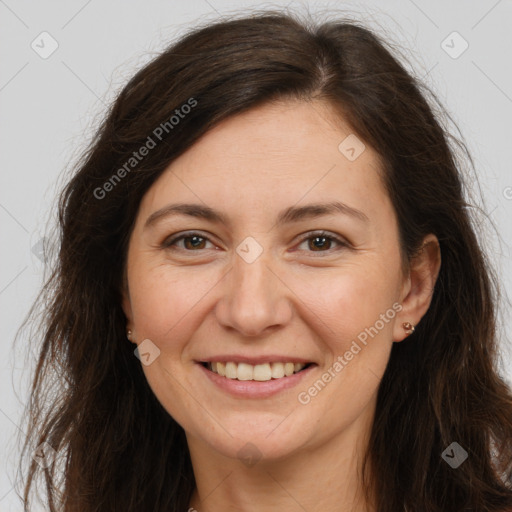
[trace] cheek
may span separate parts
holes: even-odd
[[[186,337],[198,327],[199,316],[196,312],[200,310],[202,301],[207,300],[208,293],[212,290],[222,277],[222,273],[215,271],[202,272],[197,268],[174,268],[164,265],[153,267],[145,266],[141,264],[129,276],[131,301],[135,327],[139,338],[149,338],[157,344],[162,351],[171,351],[186,342]]]
[[[297,294],[310,312],[311,318],[317,318],[315,324],[320,327],[322,340],[329,341],[330,349],[337,352],[347,350],[352,340],[363,339],[368,330],[376,326],[380,336],[389,337],[396,312],[393,308],[397,297],[397,272],[389,268],[385,269],[379,264],[372,265],[363,262],[323,273],[317,272],[312,279],[297,276],[293,286],[293,290],[301,290]]]
[[[392,345],[393,320],[396,315],[396,283],[391,272],[383,273],[379,267],[353,267],[345,272],[339,272],[335,278],[331,275],[315,281],[316,287],[304,287],[303,293],[309,290],[309,300],[307,304],[312,318],[316,317],[317,332],[329,354],[325,366],[315,380],[302,388],[298,397],[299,402],[311,416],[324,418],[325,436],[334,435],[339,429],[352,423],[374,399],[388,362]]]

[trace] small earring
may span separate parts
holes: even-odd
[[[128,340],[131,340],[132,332],[129,328],[127,331],[127,334],[126,335]]]
[[[404,322],[402,325],[405,330],[407,335],[408,335],[412,334],[415,330],[415,328],[412,324],[408,322]]]

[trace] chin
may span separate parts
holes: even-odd
[[[220,427],[214,432],[203,432],[202,439],[216,451],[229,458],[241,460],[242,462],[251,461],[275,461],[289,456],[308,443],[309,437],[305,429],[296,422],[292,425],[287,423],[286,415],[278,417],[274,415],[270,418],[267,414],[262,420],[261,415],[259,420],[247,417],[242,421],[225,425],[228,434]]]

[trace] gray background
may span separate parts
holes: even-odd
[[[119,89],[142,64],[196,22],[204,22],[251,7],[261,8],[286,6],[312,12],[336,10],[366,20],[368,25],[398,43],[411,63],[411,69],[433,89],[459,126],[475,161],[483,199],[478,205],[489,215],[480,226],[487,234],[483,240],[496,267],[505,293],[512,291],[511,243],[512,239],[512,176],[510,159],[512,102],[512,30],[512,0],[446,1],[407,0],[351,2],[286,2],[262,3],[220,0],[158,1],[94,0],[48,1],[0,0],[0,170],[0,215],[2,263],[0,267],[1,357],[0,368],[0,512],[23,510],[12,487],[16,477],[17,436],[33,363],[30,358],[35,347],[29,347],[23,338],[13,348],[13,339],[42,282],[44,266],[41,260],[40,247],[47,223],[54,215],[55,194],[91,136],[106,107]],[[512,373],[512,354],[509,344],[502,343],[503,372],[510,380]],[[502,305],[501,329],[504,334],[512,326],[508,303]],[[58,44],[56,51],[47,57],[52,45]]]

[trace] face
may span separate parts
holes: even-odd
[[[250,442],[260,458],[275,459],[327,443],[355,425],[371,421],[378,386],[385,369],[393,342],[405,338],[400,322],[417,320],[403,315],[401,302],[409,290],[410,279],[402,274],[396,215],[381,181],[379,157],[370,147],[363,148],[348,125],[333,116],[325,103],[282,102],[260,107],[220,123],[171,165],[143,196],[129,246],[127,264],[127,288],[122,305],[135,341],[144,355],[143,369],[152,390],[165,409],[185,430],[188,438],[224,456],[237,458]]]

